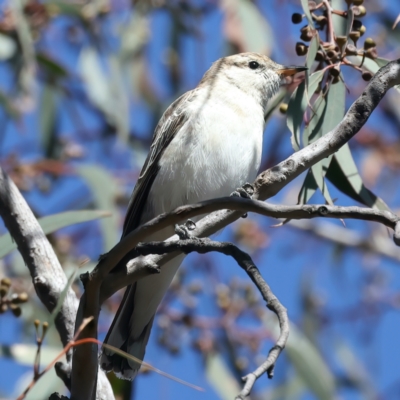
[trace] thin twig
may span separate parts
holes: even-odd
[[[265,362],[254,371],[244,377],[245,384],[242,390],[236,399],[241,400],[250,394],[254,384],[257,379],[266,372],[269,378],[273,378],[273,372],[276,361],[286,344],[289,334],[289,321],[286,308],[280,302],[262,276],[250,256],[231,243],[213,241],[208,238],[200,238],[193,237],[173,242],[161,242],[139,243],[136,249],[138,253],[142,255],[171,253],[178,250],[185,254],[196,252],[202,254],[215,251],[234,258],[238,264],[248,275],[260,292],[263,298],[267,302],[267,307],[277,315],[280,328],[280,333],[277,341],[271,349]]]

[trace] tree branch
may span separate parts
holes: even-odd
[[[23,197],[13,182],[0,166],[0,214],[10,234],[13,238],[30,272],[35,290],[40,300],[50,313],[55,309],[60,296],[67,284],[67,279],[56,255],[37,220]],[[78,300],[74,291],[70,287],[65,296],[64,301],[55,319],[55,325],[64,348],[70,343],[74,336],[76,314],[78,307]],[[113,400],[114,396],[110,385],[103,371],[101,371],[101,385],[99,385],[101,392],[98,397],[104,400]],[[66,353],[67,362],[71,363],[72,351]]]
[[[159,254],[169,253],[177,251],[187,254],[194,252],[202,254],[215,251],[234,258],[238,264],[248,275],[260,292],[263,298],[267,302],[267,307],[277,315],[280,327],[280,333],[277,341],[271,349],[265,362],[254,371],[244,377],[245,385],[241,392],[235,399],[241,400],[250,394],[256,380],[267,371],[268,377],[272,378],[275,364],[279,356],[286,344],[289,334],[289,321],[286,308],[281,304],[261,275],[258,269],[250,256],[231,243],[213,241],[208,238],[199,238],[193,237],[177,241],[140,243],[135,247],[140,255]]]

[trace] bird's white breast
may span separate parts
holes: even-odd
[[[171,210],[179,206],[231,194],[233,190],[247,182],[252,182],[255,178],[261,162],[262,143],[264,126],[263,110],[259,102],[251,96],[230,85],[218,83],[210,92],[209,88],[201,88],[195,100],[188,104],[190,117],[173,139],[161,157],[159,171],[152,186],[149,198],[154,215]]]

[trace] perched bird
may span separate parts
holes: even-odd
[[[215,62],[205,74],[197,87],[181,96],[167,109],[156,127],[150,151],[133,192],[123,228],[123,237],[140,225],[162,213],[170,211],[179,206],[228,195],[245,183],[254,181],[260,166],[265,118],[268,102],[287,81],[289,77],[307,68],[279,65],[263,55],[255,53],[243,53],[222,58]],[[104,342],[127,352],[139,359],[143,359],[156,311],[184,256],[180,256],[172,260],[161,268],[161,273],[149,276],[128,287]],[[112,370],[121,378],[134,379],[141,364],[124,358],[103,348],[100,364],[107,371]],[[152,236],[149,240],[164,240],[174,234],[173,226]],[[122,261],[126,263],[129,257]]]

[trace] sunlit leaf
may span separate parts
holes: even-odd
[[[306,67],[310,69],[313,64],[315,60],[315,57],[319,48],[319,38],[318,31],[315,36],[313,36],[308,49],[306,61]]]
[[[308,24],[313,28],[315,28],[313,19],[312,18],[311,13],[309,9],[308,2],[308,0],[301,0],[301,4],[305,14],[308,21]]]
[[[302,82],[295,90],[292,95],[288,104],[287,117],[287,126],[292,133],[291,140],[294,150],[299,150],[300,146],[300,138],[301,126],[303,122],[303,117],[309,100],[318,87],[318,85],[322,78],[324,73],[323,71],[318,71],[309,76],[309,83],[307,92],[305,82]]]
[[[119,236],[119,230],[118,217],[119,213],[115,203],[118,188],[112,175],[108,171],[101,167],[96,165],[82,165],[76,168],[78,174],[85,180],[91,191],[96,208],[109,211],[111,212],[111,218],[104,219],[100,221],[104,244],[104,252],[109,250],[117,243]]]
[[[241,390],[241,388],[238,384],[237,380],[232,374],[222,357],[217,353],[215,353],[206,355],[206,375],[207,379],[210,384],[214,389],[218,396],[222,400],[232,400],[238,395]]]
[[[106,211],[90,210],[80,210],[78,211],[70,211],[39,218],[38,221],[45,234],[50,234],[62,228],[76,224],[93,220],[110,216],[110,213]],[[14,243],[10,234],[5,234],[0,237],[0,259],[17,247],[15,243]]]
[[[382,210],[390,210],[383,200],[378,197],[365,187],[360,176],[356,165],[354,161],[348,144],[345,144],[334,156],[332,160],[326,176],[337,188],[348,196],[361,203],[369,207],[376,208]]]

